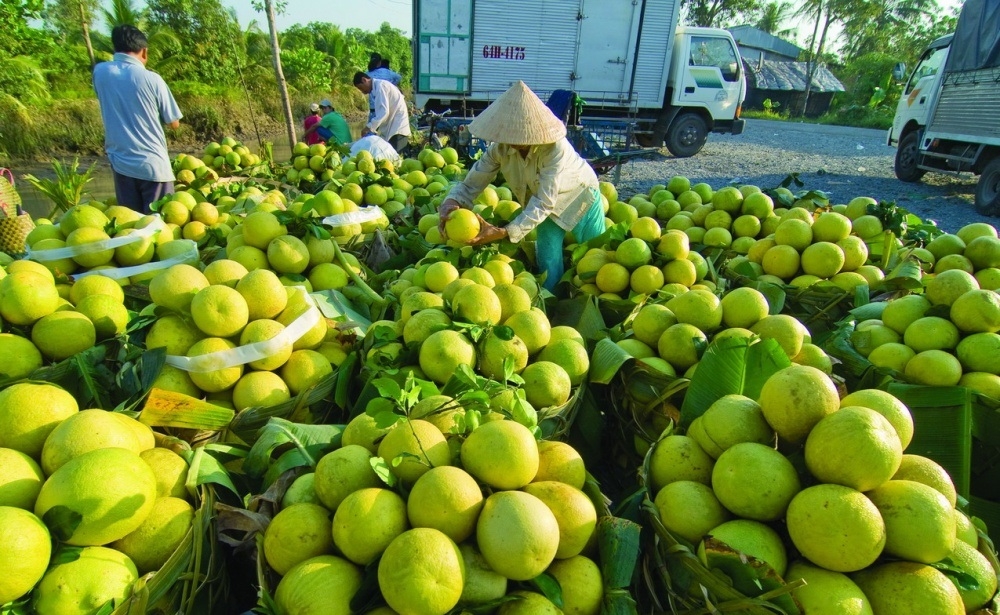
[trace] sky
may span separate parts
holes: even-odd
[[[351,0],[350,9],[331,9],[332,3],[327,0],[287,0],[287,7],[283,14],[278,15],[278,28],[283,29],[295,24],[306,24],[312,21],[326,21],[339,25],[342,29],[357,28],[369,31],[376,31],[384,21],[409,36],[412,29],[412,0]],[[249,0],[222,0],[223,4],[235,8],[241,24],[245,27],[251,20],[257,20],[263,28],[267,22],[264,14],[254,11]],[[948,11],[961,4],[963,0],[938,0],[939,6]],[[807,41],[811,31],[801,31],[796,38],[801,42]],[[810,29],[800,24],[793,24],[798,29]],[[798,0],[792,0],[791,4],[798,5]]]
[[[349,0],[349,2],[331,2],[327,0],[288,0],[285,12],[277,16],[277,24],[280,31],[296,24],[306,24],[313,21],[328,22],[338,25],[343,30],[350,28],[358,28],[368,31],[377,31],[384,21],[409,36],[412,29],[412,0]],[[223,5],[235,8],[241,25],[246,26],[251,20],[257,20],[261,27],[266,29],[266,18],[263,12],[255,12],[249,0],[222,0]],[[350,8],[340,8],[349,4]]]

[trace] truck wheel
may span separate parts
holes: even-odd
[[[897,147],[894,165],[894,171],[897,178],[902,181],[910,183],[917,182],[924,176],[925,172],[917,167],[920,156],[919,150],[920,136],[920,131],[911,131],[902,138]]]
[[[976,187],[975,194],[975,205],[978,212],[983,215],[1000,217],[1000,157],[996,157],[985,166]]]
[[[701,151],[707,139],[707,126],[702,117],[694,113],[687,113],[677,117],[671,126],[665,140],[666,147],[674,156],[682,158],[690,157]]]

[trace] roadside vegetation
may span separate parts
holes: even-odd
[[[65,153],[98,156],[103,150],[103,125],[90,81],[91,64],[111,58],[110,31],[115,24],[132,23],[146,31],[150,41],[149,68],[160,73],[169,84],[185,116],[179,129],[167,134],[172,148],[233,135],[249,139],[283,133],[281,100],[274,74],[269,36],[262,21],[243,24],[217,0],[4,0],[0,5],[0,123],[0,166],[11,160],[46,160]],[[903,85],[892,80],[892,67],[899,61],[912,68],[927,42],[954,29],[955,15],[941,9],[936,0],[806,0],[802,2],[749,0],[681,0],[687,24],[720,27],[748,23],[779,37],[792,40],[799,25],[800,60],[825,65],[848,89],[835,96],[828,112],[816,119],[801,118],[801,109],[778,106],[745,110],[746,117],[783,118],[881,129],[889,127]],[[288,28],[279,34],[281,57],[297,127],[311,103],[329,97],[350,122],[362,121],[368,111],[365,99],[350,85],[354,71],[365,68],[370,51],[380,52],[408,85],[413,70],[409,38],[385,22],[376,33],[320,21]]]
[[[0,4],[0,114],[0,165],[11,159],[46,159],[58,153],[100,154],[103,150],[103,127],[90,80],[91,60],[98,62],[112,58],[111,28],[120,23],[137,24],[150,38],[149,68],[163,75],[185,116],[179,129],[168,134],[171,144],[202,143],[228,135],[273,135],[282,132],[280,97],[274,75],[268,33],[256,21],[244,26],[217,0],[149,0],[142,6],[135,0],[48,0],[6,0]],[[329,97],[349,121],[367,116],[367,101],[350,83],[355,71],[366,67],[370,52],[378,51],[407,82],[412,72],[409,39],[386,23],[377,32],[340,28],[334,24],[315,22],[289,28],[280,33],[281,60],[299,127],[310,103]]]

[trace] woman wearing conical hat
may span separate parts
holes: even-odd
[[[481,232],[471,243],[477,245],[505,239],[518,244],[531,230],[536,229],[536,261],[541,272],[547,274],[543,286],[552,291],[563,274],[563,241],[569,231],[579,243],[604,233],[605,223],[597,176],[587,162],[580,157],[566,138],[566,127],[523,82],[518,81],[469,124],[471,134],[491,143],[463,181],[452,189],[439,208],[442,232],[443,222],[453,210],[460,207],[471,208],[475,198],[501,173],[523,208],[518,216],[504,227],[493,226],[480,218]]]

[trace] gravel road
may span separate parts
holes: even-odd
[[[716,188],[735,182],[769,188],[776,186],[790,173],[798,173],[804,188],[829,192],[832,202],[843,203],[856,196],[870,196],[880,201],[892,201],[922,218],[936,221],[942,229],[951,232],[970,222],[988,222],[997,226],[1000,220],[979,215],[973,206],[974,190],[978,177],[970,175],[957,177],[929,172],[920,183],[910,184],[897,180],[893,172],[895,148],[886,146],[886,131],[836,126],[752,119],[747,121],[745,132],[739,136],[711,134],[703,151],[692,158],[674,158],[664,148],[659,154],[647,159],[630,161],[622,166],[618,189],[626,195],[647,191],[654,184],[663,183],[673,175],[687,176],[693,182],[706,182]],[[601,178],[613,179],[615,170]]]

